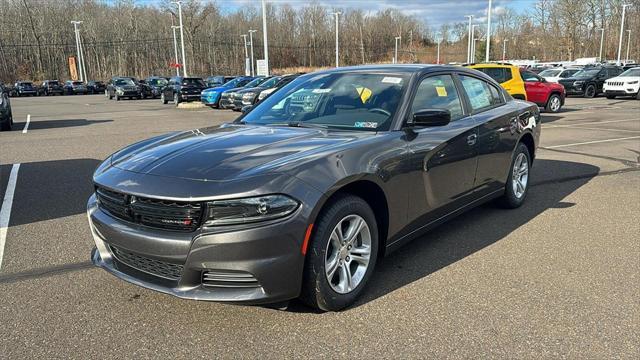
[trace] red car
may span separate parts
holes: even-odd
[[[525,89],[528,101],[535,103],[540,107],[542,107],[548,112],[554,113],[559,112],[564,104],[566,93],[563,85],[556,83],[548,82],[543,78],[532,72],[524,70],[520,70],[521,76],[525,84]]]

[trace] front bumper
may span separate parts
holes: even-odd
[[[201,98],[201,94],[187,94],[181,93],[180,96],[181,101],[195,101]]]
[[[218,104],[220,94],[219,93],[215,93],[207,92],[209,93],[205,93],[201,94],[201,102],[206,105],[209,106],[217,106]]]
[[[615,87],[609,87],[605,86],[603,90],[606,95],[610,95],[627,96],[635,95],[639,92],[640,88],[636,87],[635,89],[632,84],[628,86],[624,87],[617,86]]]
[[[187,299],[256,304],[278,302],[294,298],[299,295],[302,278],[304,259],[300,249],[300,243],[306,227],[306,211],[302,208],[284,220],[254,227],[231,230],[219,229],[205,232],[183,233],[158,230],[116,219],[99,209],[94,194],[87,203],[87,213],[91,231],[96,246],[91,255],[92,262],[121,279],[145,288]],[[134,253],[148,259],[174,266],[182,266],[180,278],[174,280],[163,278],[141,270],[119,260],[114,253],[114,247]],[[204,285],[205,274],[213,272],[220,274],[243,274],[256,280],[253,286],[230,282],[218,286]]]

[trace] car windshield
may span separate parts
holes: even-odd
[[[135,85],[133,81],[133,80],[126,78],[127,79],[122,78],[124,79],[116,79],[113,83],[117,86]]]
[[[249,88],[258,86],[266,80],[264,77],[260,77],[262,78],[257,78],[244,85],[244,87]]]
[[[281,78],[276,76],[277,77],[273,77],[263,82],[260,86],[262,87],[269,88],[273,87],[278,83]]]
[[[58,81],[49,81],[49,83],[47,84],[52,85],[59,85]]]
[[[168,82],[167,80],[163,78],[158,78],[160,79],[151,79],[147,82],[151,85],[156,86],[164,86],[168,84]]]
[[[627,70],[618,76],[623,77],[640,77],[640,68],[633,68]]]
[[[240,120],[245,124],[327,127],[364,131],[383,131],[388,130],[401,98],[408,79],[405,75],[387,74],[365,74],[357,73],[332,73],[311,75],[298,79],[266,99]]]
[[[588,70],[582,70],[574,74],[573,76],[577,78],[587,78],[592,77],[598,74],[601,71],[598,69],[592,69]]]
[[[32,86],[32,83],[31,82],[23,82],[18,85],[28,87]]]
[[[539,73],[540,76],[545,77],[556,77],[560,74],[561,70],[558,70],[548,69]]]
[[[222,85],[222,86],[227,87],[232,87],[232,88],[236,87],[236,83],[237,85],[241,80],[245,80],[241,78],[236,78],[229,81]]]
[[[182,81],[182,85],[185,86],[196,86],[205,87],[204,81],[200,78],[184,78]]]
[[[73,83],[72,81],[72,85],[77,85],[75,86],[84,85],[83,82],[78,81],[74,81]]]

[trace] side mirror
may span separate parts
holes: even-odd
[[[252,109],[253,106],[252,105],[248,105],[241,108],[241,113],[244,114],[248,112]]]
[[[451,120],[451,114],[449,110],[441,109],[423,109],[416,112],[412,115],[412,119],[407,123],[408,126],[413,127],[428,127],[443,126],[449,124]]]

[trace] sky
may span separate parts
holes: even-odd
[[[485,21],[488,7],[488,0],[371,0],[316,0],[316,3],[329,9],[335,8],[355,8],[373,12],[390,8],[395,8],[408,15],[412,15],[425,21],[431,28],[436,28],[445,23],[466,22],[465,15],[474,15],[478,21]],[[518,13],[523,13],[535,5],[535,0],[493,0],[492,14],[500,13],[507,6]],[[250,4],[260,5],[260,0],[225,0],[217,3],[227,10],[232,11],[239,6]],[[294,7],[302,7],[309,4],[311,0],[266,0],[275,4],[288,4]]]

